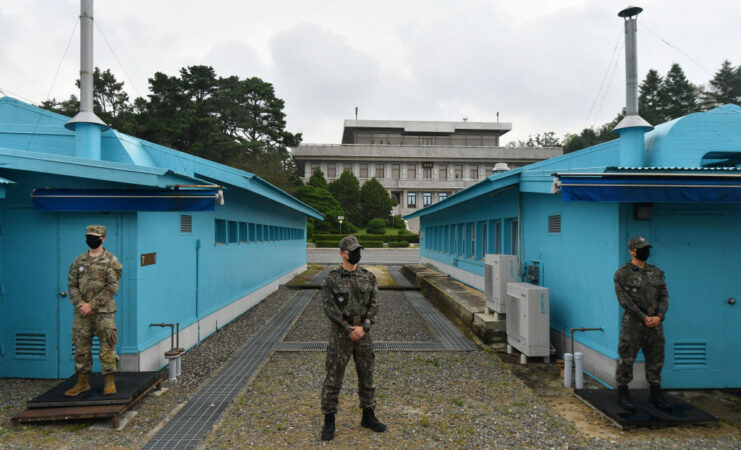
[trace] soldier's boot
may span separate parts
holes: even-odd
[[[111,395],[116,393],[117,392],[115,384],[114,373],[109,373],[105,375],[104,395]]]
[[[671,411],[672,407],[663,395],[660,384],[650,384],[650,400],[655,407],[660,410],[665,411]]]
[[[375,432],[385,432],[387,428],[386,425],[379,421],[375,416],[373,408],[364,408],[362,417],[361,426],[368,428]]]
[[[636,410],[635,404],[632,402],[627,385],[618,385],[618,404],[624,409],[631,412]]]
[[[77,373],[77,384],[73,387],[65,392],[64,395],[68,397],[73,397],[78,395],[91,389],[89,383],[89,374],[85,373]]]
[[[335,428],[335,414],[325,414],[324,426],[321,433],[321,440],[325,441],[329,441],[334,438]]]

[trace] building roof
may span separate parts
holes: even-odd
[[[127,135],[111,129],[102,133],[101,161],[74,157],[74,133],[63,127],[69,118],[8,97],[1,97],[0,102],[0,156],[1,168],[36,171],[107,180],[138,185],[163,187],[180,184],[213,184],[226,185],[254,193],[311,217],[324,219],[321,213],[252,173],[237,169]]]
[[[398,130],[405,133],[434,134],[452,134],[458,131],[463,131],[483,133],[489,134],[495,136],[501,136],[512,129],[512,123],[496,122],[476,122],[462,121],[458,122],[444,121],[411,121],[389,120],[345,120],[342,143],[351,143],[352,131],[361,129],[368,130]]]

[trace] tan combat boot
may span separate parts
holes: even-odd
[[[104,395],[111,395],[116,393],[117,392],[115,384],[114,375],[113,373],[109,373],[105,375]]]
[[[78,395],[91,389],[89,383],[89,374],[85,373],[78,373],[77,384],[72,388],[66,391],[64,395],[68,397],[73,397]]]

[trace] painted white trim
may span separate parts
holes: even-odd
[[[306,270],[308,265],[304,265],[286,274],[272,282],[250,293],[236,301],[209,315],[186,328],[180,330],[180,346],[188,349],[199,342],[199,326],[200,328],[200,337],[205,338],[216,330],[216,326],[222,327],[251,308],[277,289],[280,285],[285,283]],[[136,354],[121,355],[120,366],[120,371],[155,371],[167,364],[167,359],[163,354],[170,349],[170,340],[169,336],[156,344],[145,350]]]
[[[474,274],[454,266],[449,265],[428,257],[421,257],[421,263],[424,264],[428,263],[436,267],[445,273],[449,274],[453,278],[485,293],[485,284],[484,277],[479,275]]]

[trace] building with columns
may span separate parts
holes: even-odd
[[[499,137],[512,129],[511,123],[484,122],[392,121],[388,120],[345,120],[341,144],[302,144],[291,151],[304,181],[308,181],[315,168],[320,168],[329,182],[338,178],[344,170],[350,170],[362,183],[375,177],[399,203],[392,212],[396,215],[406,215],[436,203],[476,183],[497,171],[509,170],[563,154],[561,148],[500,147]],[[417,232],[419,219],[408,221],[409,230]]]

